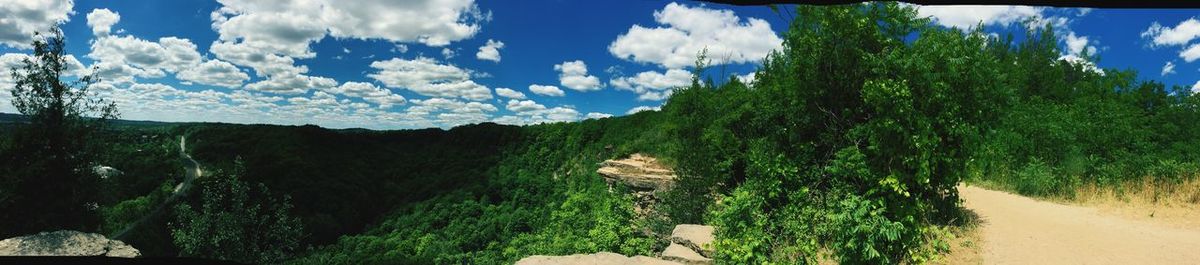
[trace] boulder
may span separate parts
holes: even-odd
[[[623,265],[627,264],[632,265],[680,265],[680,263],[643,256],[628,257],[620,254],[608,252],[601,252],[592,254],[578,254],[566,256],[547,256],[537,255],[524,258],[514,263],[517,265]]]
[[[140,251],[118,240],[111,240],[100,234],[66,230],[50,232],[44,232],[37,234],[11,238],[0,241],[0,256],[100,256],[133,258],[140,256]]]
[[[714,234],[715,228],[711,226],[690,224],[680,224],[675,227],[670,238],[671,242],[685,246],[707,257],[711,257],[713,250]]]
[[[627,159],[607,160],[602,163],[602,167],[597,170],[598,173],[605,177],[608,182],[620,182],[637,189],[642,189],[659,190],[669,188],[674,182],[676,177],[673,171],[659,164],[655,158],[650,157],[639,154],[633,154]]]
[[[662,252],[661,257],[662,259],[692,265],[702,265],[713,264],[712,259],[703,256],[690,248],[674,243],[672,243]]]

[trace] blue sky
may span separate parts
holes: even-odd
[[[716,66],[710,75],[736,75],[748,81],[764,54],[779,47],[788,18],[760,5],[747,7],[685,1],[482,1],[464,0],[358,1],[353,5],[328,0],[262,1],[102,1],[0,0],[0,16],[13,19],[0,23],[0,65],[7,67],[24,58],[31,31],[59,24],[67,36],[69,53],[78,61],[71,72],[78,74],[97,68],[104,81],[92,89],[117,103],[124,119],[289,124],[313,124],[336,128],[359,127],[377,129],[444,127],[488,121],[510,124],[528,124],[625,115],[638,110],[660,107],[672,87],[688,82],[688,69],[697,50],[707,47]],[[1000,34],[1023,29],[1016,21],[1029,18],[1058,26],[1065,60],[1076,60],[1078,52],[1091,49],[1100,56],[1099,68],[1137,69],[1141,78],[1192,88],[1199,81],[1200,23],[1193,19],[1198,10],[1108,9],[1072,9],[1014,6],[919,6],[921,14],[946,27],[967,27],[983,22],[986,31]],[[0,112],[13,112],[6,90],[0,97]],[[7,90],[12,81],[0,77],[0,89]],[[1168,61],[1173,69],[1163,74]]]

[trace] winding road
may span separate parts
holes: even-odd
[[[158,215],[168,207],[172,205],[189,191],[195,179],[202,177],[204,173],[199,163],[188,154],[186,150],[186,136],[181,136],[179,144],[180,148],[180,157],[185,160],[184,168],[185,172],[183,181],[176,185],[171,195],[148,214],[144,216],[125,228],[113,234],[108,238],[123,240],[126,235],[131,231],[142,225],[151,218]]]
[[[984,241],[982,253],[984,263],[989,264],[1200,264],[1200,227],[1178,228],[1106,214],[1094,208],[1066,205],[1036,200],[1013,194],[974,187],[959,186],[959,191],[965,207],[972,210],[981,217],[981,235]]]

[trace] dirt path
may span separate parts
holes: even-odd
[[[965,207],[974,211],[981,217],[982,224],[980,228],[983,239],[983,262],[987,264],[1200,264],[1200,227],[1180,228],[1104,214],[1093,208],[1065,205],[1035,200],[1017,195],[974,187],[959,186],[959,191]]]
[[[193,181],[198,178],[203,176],[203,172],[199,163],[188,154],[186,148],[186,136],[180,136],[180,157],[186,160],[184,167],[185,173],[183,181],[175,186],[172,194],[152,211],[125,228],[109,236],[111,239],[124,240],[128,233],[139,227],[151,218],[156,216],[164,211],[176,201],[185,196],[187,191],[190,190]]]

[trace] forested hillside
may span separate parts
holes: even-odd
[[[487,123],[440,129],[386,131],[333,130],[312,126],[201,124],[119,126],[103,135],[109,145],[95,161],[123,169],[126,175],[105,181],[114,188],[100,204],[99,230],[110,232],[125,226],[163,201],[179,180],[178,136],[187,136],[189,152],[206,170],[220,176],[199,181],[204,190],[182,200],[192,208],[234,212],[240,205],[261,203],[286,220],[297,217],[299,226],[282,225],[297,248],[239,261],[282,261],[301,264],[507,264],[530,255],[558,255],[607,251],[630,255],[651,255],[667,243],[660,235],[678,223],[701,223],[717,227],[714,259],[723,264],[781,264],[816,263],[824,252],[843,264],[923,263],[947,251],[948,229],[965,221],[956,186],[967,180],[1029,195],[1070,197],[1083,185],[1117,190],[1129,183],[1148,181],[1167,188],[1195,178],[1200,167],[1200,98],[1182,87],[1141,80],[1132,70],[1096,69],[1090,62],[1065,60],[1053,27],[1028,21],[1026,34],[1017,37],[941,28],[918,16],[912,7],[891,2],[854,5],[796,7],[781,50],[769,54],[751,83],[714,75],[700,53],[691,86],[677,88],[661,109],[618,117],[517,127]],[[634,219],[632,197],[618,188],[613,192],[595,172],[601,161],[637,152],[653,155],[673,167],[680,177],[651,218]],[[172,216],[192,210],[182,206],[130,236],[129,242],[147,253],[192,255],[196,245],[213,254],[226,250],[190,229]],[[213,225],[221,240],[243,240],[241,230]],[[240,191],[229,206],[213,207],[221,189]],[[16,141],[3,138],[0,147],[11,158]],[[238,181],[264,186],[260,192],[241,186]]]

